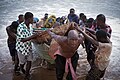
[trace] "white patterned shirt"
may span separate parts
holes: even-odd
[[[32,26],[30,24],[29,29],[27,27],[25,23],[24,22],[20,24],[19,25],[17,29],[17,33],[16,46],[16,50],[21,53],[25,55],[29,54],[30,52],[31,50],[32,52],[32,46],[31,41],[21,42],[21,39],[26,38],[32,35],[31,28],[32,30]]]

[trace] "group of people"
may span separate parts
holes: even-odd
[[[14,70],[17,75],[20,70],[25,74],[25,78],[26,80],[30,78],[30,76],[29,72],[31,67],[32,57],[33,57],[32,52],[32,45],[30,39],[35,37],[36,34],[32,35],[32,33],[30,29],[31,27],[32,29],[33,18],[33,14],[30,12],[28,12],[24,15],[19,15],[18,19],[17,21],[13,21],[11,25],[6,28],[6,30],[8,34],[8,40],[7,40],[10,53],[12,57],[12,61],[14,62],[15,66]],[[24,65],[26,65],[26,69],[24,69]],[[31,38],[26,38],[30,36],[31,36]]]
[[[110,26],[105,23],[106,21],[106,19],[104,15],[102,14],[97,15],[96,19],[91,18],[87,19],[86,15],[84,13],[80,13],[79,18],[75,13],[75,9],[71,8],[70,11],[70,12],[67,17],[64,16],[56,18],[54,15],[51,15],[49,19],[47,12],[44,17],[39,22],[39,19],[33,17],[35,16],[30,12],[26,12],[25,15],[19,15],[19,20],[17,21],[12,22],[12,24],[6,28],[6,30],[8,34],[8,45],[12,59],[15,64],[15,66],[14,71],[17,72],[20,70],[25,74],[25,80],[29,80],[30,78],[30,71],[32,63],[33,54],[32,53],[32,48],[31,39],[35,39],[38,35],[39,37],[44,34],[38,33],[32,34],[33,23],[34,24],[38,27],[36,28],[42,28],[46,26],[47,24],[47,32],[51,37],[53,39],[59,44],[58,49],[55,55],[56,56],[55,60],[56,76],[57,80],[63,80],[64,74],[66,72],[67,72],[67,76],[66,79],[69,80],[77,80],[76,72],[77,62],[78,64],[79,55],[77,51],[78,47],[81,45],[85,48],[87,55],[87,60],[89,63],[91,68],[90,69],[86,77],[86,80],[100,80],[104,75],[107,67],[109,63],[109,57],[111,53],[112,47],[112,42],[110,41],[111,33],[112,31]],[[64,36],[58,35],[53,32],[52,31],[53,28],[64,24],[70,24],[68,25],[73,27],[69,30],[67,32]],[[26,65],[26,69],[24,69],[24,65]]]

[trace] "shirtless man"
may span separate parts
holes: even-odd
[[[69,31],[67,36],[60,36],[55,34],[49,30],[48,32],[51,37],[54,38],[59,45],[59,52],[55,55],[56,57],[55,61],[56,65],[56,74],[57,80],[63,80],[63,78],[65,71],[68,72],[66,79],[69,80],[77,80],[76,73],[75,75],[78,60],[79,58],[79,54],[78,56],[77,50],[80,45],[83,41],[83,39],[82,35],[78,36],[80,35],[76,32],[78,31],[72,30]],[[70,69],[69,70],[69,71],[66,70]]]

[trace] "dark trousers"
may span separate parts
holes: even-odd
[[[85,40],[85,45],[87,56],[87,60],[89,63],[92,69],[92,66],[94,66],[95,54],[94,55],[95,49],[93,48],[95,48],[91,42],[87,40]]]
[[[55,64],[56,62],[56,72],[57,80],[63,80],[63,78],[65,71],[66,58],[62,56],[58,55],[56,55]],[[76,53],[72,56],[71,61],[74,71],[76,72],[77,63],[78,63],[79,56],[76,50]],[[72,80],[72,76],[70,70],[70,68],[68,74],[66,78],[68,80]]]
[[[15,61],[15,56],[17,53],[16,48],[15,50],[16,46],[16,43],[10,43],[12,44],[8,44],[9,49],[11,57],[12,57],[12,61]]]
[[[19,63],[19,61],[16,48],[16,43],[10,43],[12,44],[8,44],[9,49],[11,57],[12,57],[12,62],[13,60],[15,64],[14,71],[18,71]]]

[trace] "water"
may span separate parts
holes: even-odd
[[[120,24],[120,0],[73,0],[52,0],[0,0],[0,33],[1,31],[0,38],[0,69],[1,69],[5,66],[4,63],[8,62],[11,60],[9,54],[9,53],[6,42],[7,38],[6,29],[5,31],[6,26],[10,25],[12,21],[17,20],[17,16],[20,14],[24,14],[26,11],[30,11],[33,12],[34,16],[40,18],[42,18],[44,15],[44,13],[48,13],[49,15],[53,14],[57,16],[63,16],[68,14],[70,8],[75,8],[76,12],[76,14],[78,14],[82,12],[86,14],[87,18],[91,17],[95,18],[98,14],[102,13],[106,16],[107,20],[107,22],[106,23],[110,25],[112,29],[113,30],[112,35],[111,41],[113,42],[113,46],[111,58],[111,61],[107,71],[107,78],[113,80],[118,80],[120,79],[119,74],[120,76],[120,58],[119,60],[120,52],[120,26],[119,28]]]

